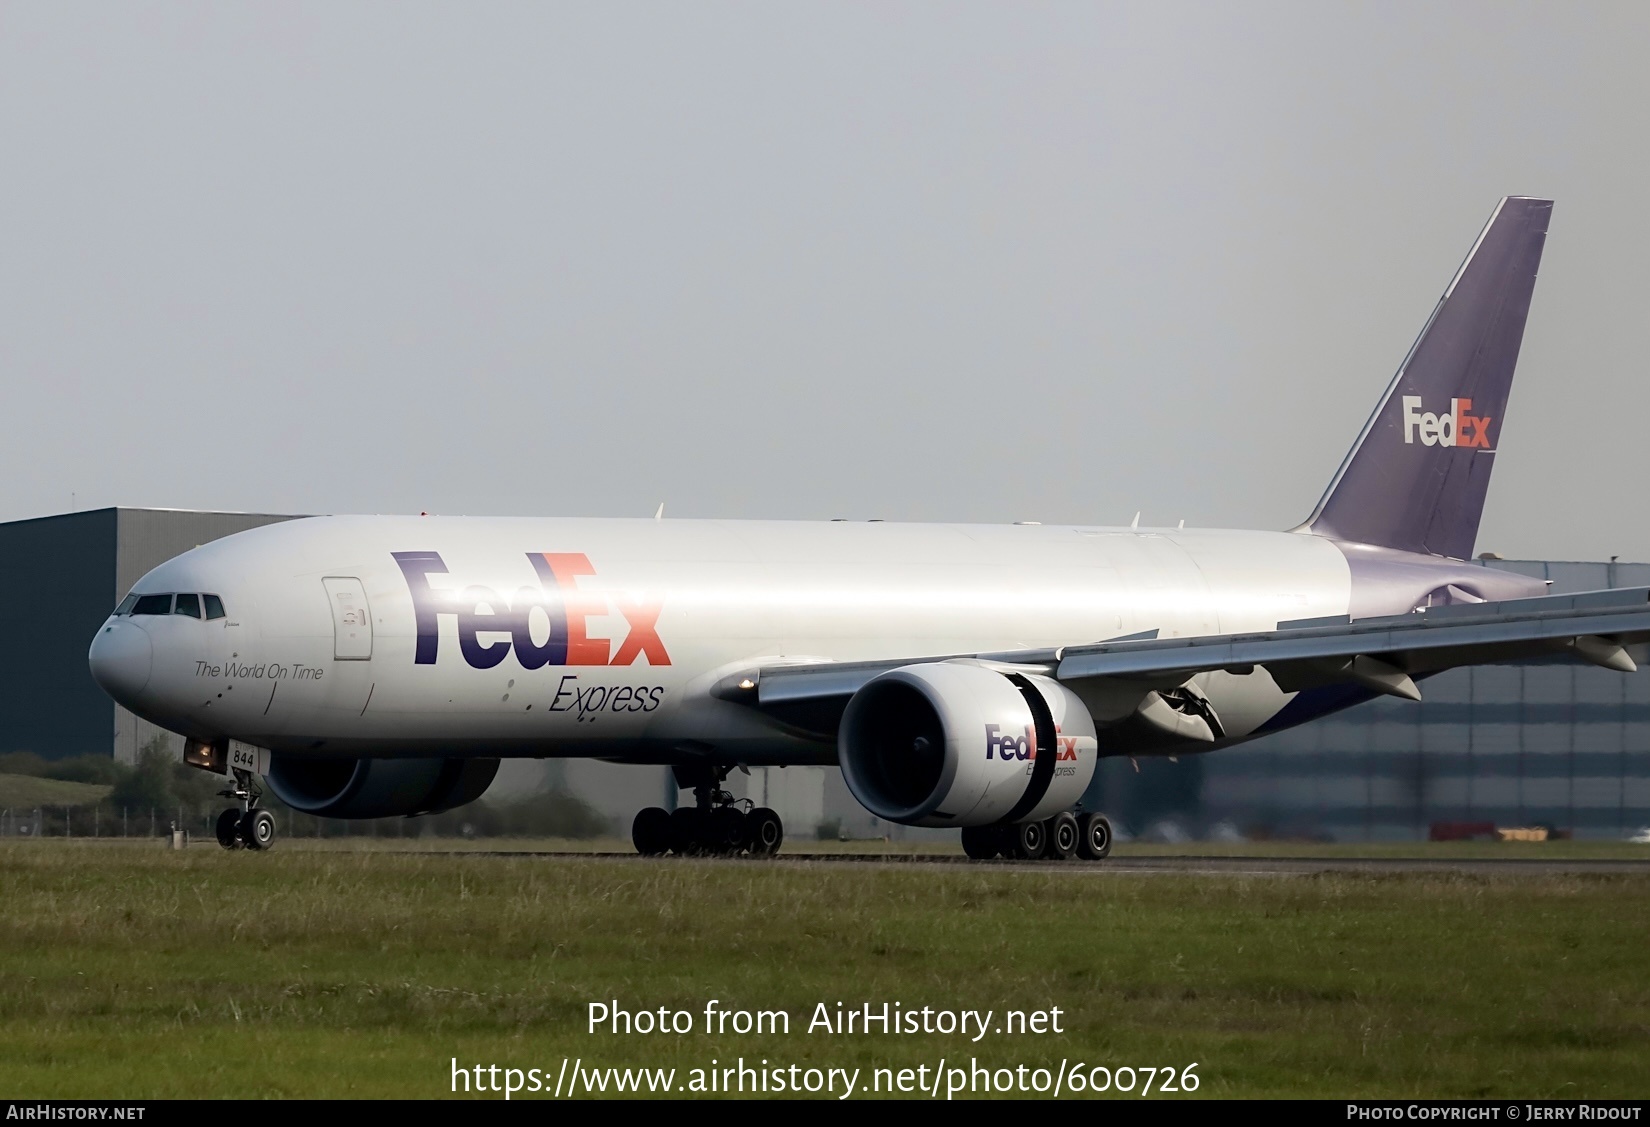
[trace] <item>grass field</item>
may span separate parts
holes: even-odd
[[[284,848],[262,855],[194,848],[177,854],[146,843],[47,841],[0,846],[0,1087],[12,1097],[146,1097],[443,1096],[451,1089],[450,1061],[557,1070],[564,1055],[591,1065],[661,1065],[685,1070],[735,1059],[864,1069],[978,1060],[993,1065],[1198,1065],[1200,1096],[1643,1097],[1650,1089],[1650,876],[1339,874],[1277,878],[901,867],[438,855],[358,848]],[[803,1031],[816,1002],[1004,1010],[1062,1008],[1065,1034],[839,1036]],[[701,1013],[712,997],[727,1007],[788,1011],[790,1035],[616,1035],[585,1032],[589,1001]]]
[[[1224,843],[1197,841],[1174,845],[1131,842],[1116,845],[1112,855],[1118,859],[1161,857],[1204,857],[1477,860],[1650,860],[1650,845],[1624,842],[1559,840],[1539,843],[1459,842],[1335,843],[1267,842]],[[578,839],[510,838],[360,837],[283,838],[281,850],[452,853],[457,852],[502,853],[634,854],[631,840],[612,837]],[[879,840],[819,841],[804,838],[786,841],[780,856],[817,855],[908,855],[963,856],[957,840],[887,842]]]

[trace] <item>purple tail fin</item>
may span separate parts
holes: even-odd
[[[1552,207],[1550,200],[1510,197],[1502,200],[1432,314],[1311,518],[1299,530],[1339,539],[1461,559],[1469,558],[1475,542]]]

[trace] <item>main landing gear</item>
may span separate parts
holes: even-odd
[[[640,810],[632,824],[632,841],[638,853],[648,857],[672,853],[680,855],[733,855],[772,856],[778,852],[784,837],[783,822],[774,810],[754,806],[750,799],[738,800],[720,786],[730,771],[730,768],[676,769],[678,782],[692,787],[696,804],[667,811],[657,806]]]
[[[235,782],[219,795],[237,800],[241,805],[223,810],[216,822],[216,834],[219,844],[226,849],[249,848],[259,850],[271,848],[276,836],[276,825],[273,813],[256,805],[263,796],[250,771],[235,767],[233,773]]]
[[[1067,860],[1078,857],[1088,860],[1101,860],[1108,856],[1112,846],[1112,829],[1109,821],[1103,814],[1062,812],[1045,821],[1016,824],[966,827],[960,832],[965,853],[972,859],[989,860],[998,856],[1018,860]]]

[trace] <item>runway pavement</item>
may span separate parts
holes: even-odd
[[[1300,857],[1185,856],[1112,857],[1102,861],[973,861],[952,855],[875,855],[853,856],[797,853],[778,858],[801,863],[878,863],[892,865],[930,864],[1097,875],[1112,874],[1176,874],[1285,876],[1324,873],[1467,873],[1504,876],[1570,874],[1650,874],[1650,857],[1640,860],[1567,859],[1516,858],[1492,859]]]
[[[775,858],[643,858],[631,853],[595,853],[573,854],[514,853],[509,856],[554,856],[566,859],[596,858],[654,864],[683,863],[773,864],[816,866],[939,867],[1002,871],[1026,871],[1089,876],[1146,875],[1306,876],[1321,873],[1463,873],[1498,877],[1543,876],[1567,874],[1650,875],[1650,855],[1642,859],[1358,857],[1187,855],[1165,856],[1116,856],[1099,862],[1076,859],[1064,861],[973,860],[950,853],[814,853],[785,851]]]

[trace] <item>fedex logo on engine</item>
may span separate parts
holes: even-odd
[[[989,762],[994,757],[1002,761],[1015,760],[1027,760],[1035,758],[1035,731],[1029,725],[1020,736],[1002,734],[1000,726],[995,724],[985,724],[986,758]],[[1078,737],[1061,737],[1056,728],[1056,761],[1078,760],[1077,744]]]
[[[440,618],[450,616],[456,619],[458,645],[464,661],[476,670],[498,666],[512,651],[524,670],[552,666],[624,666],[645,657],[650,666],[667,666],[672,663],[656,627],[662,604],[580,589],[579,579],[597,574],[586,555],[578,553],[526,553],[540,583],[521,586],[511,599],[485,586],[437,589],[429,577],[448,573],[438,552],[396,552],[391,554],[403,573],[413,600],[417,635],[414,664],[433,665],[438,659]],[[588,619],[609,616],[610,607],[624,618],[628,630],[614,651],[614,639],[589,636]]]
[[[1442,415],[1422,411],[1423,399],[1418,396],[1403,396],[1402,401],[1404,412],[1404,443],[1413,444],[1418,436],[1421,443],[1427,446],[1490,448],[1489,427],[1493,417],[1471,415],[1472,399],[1451,398],[1449,412]]]

